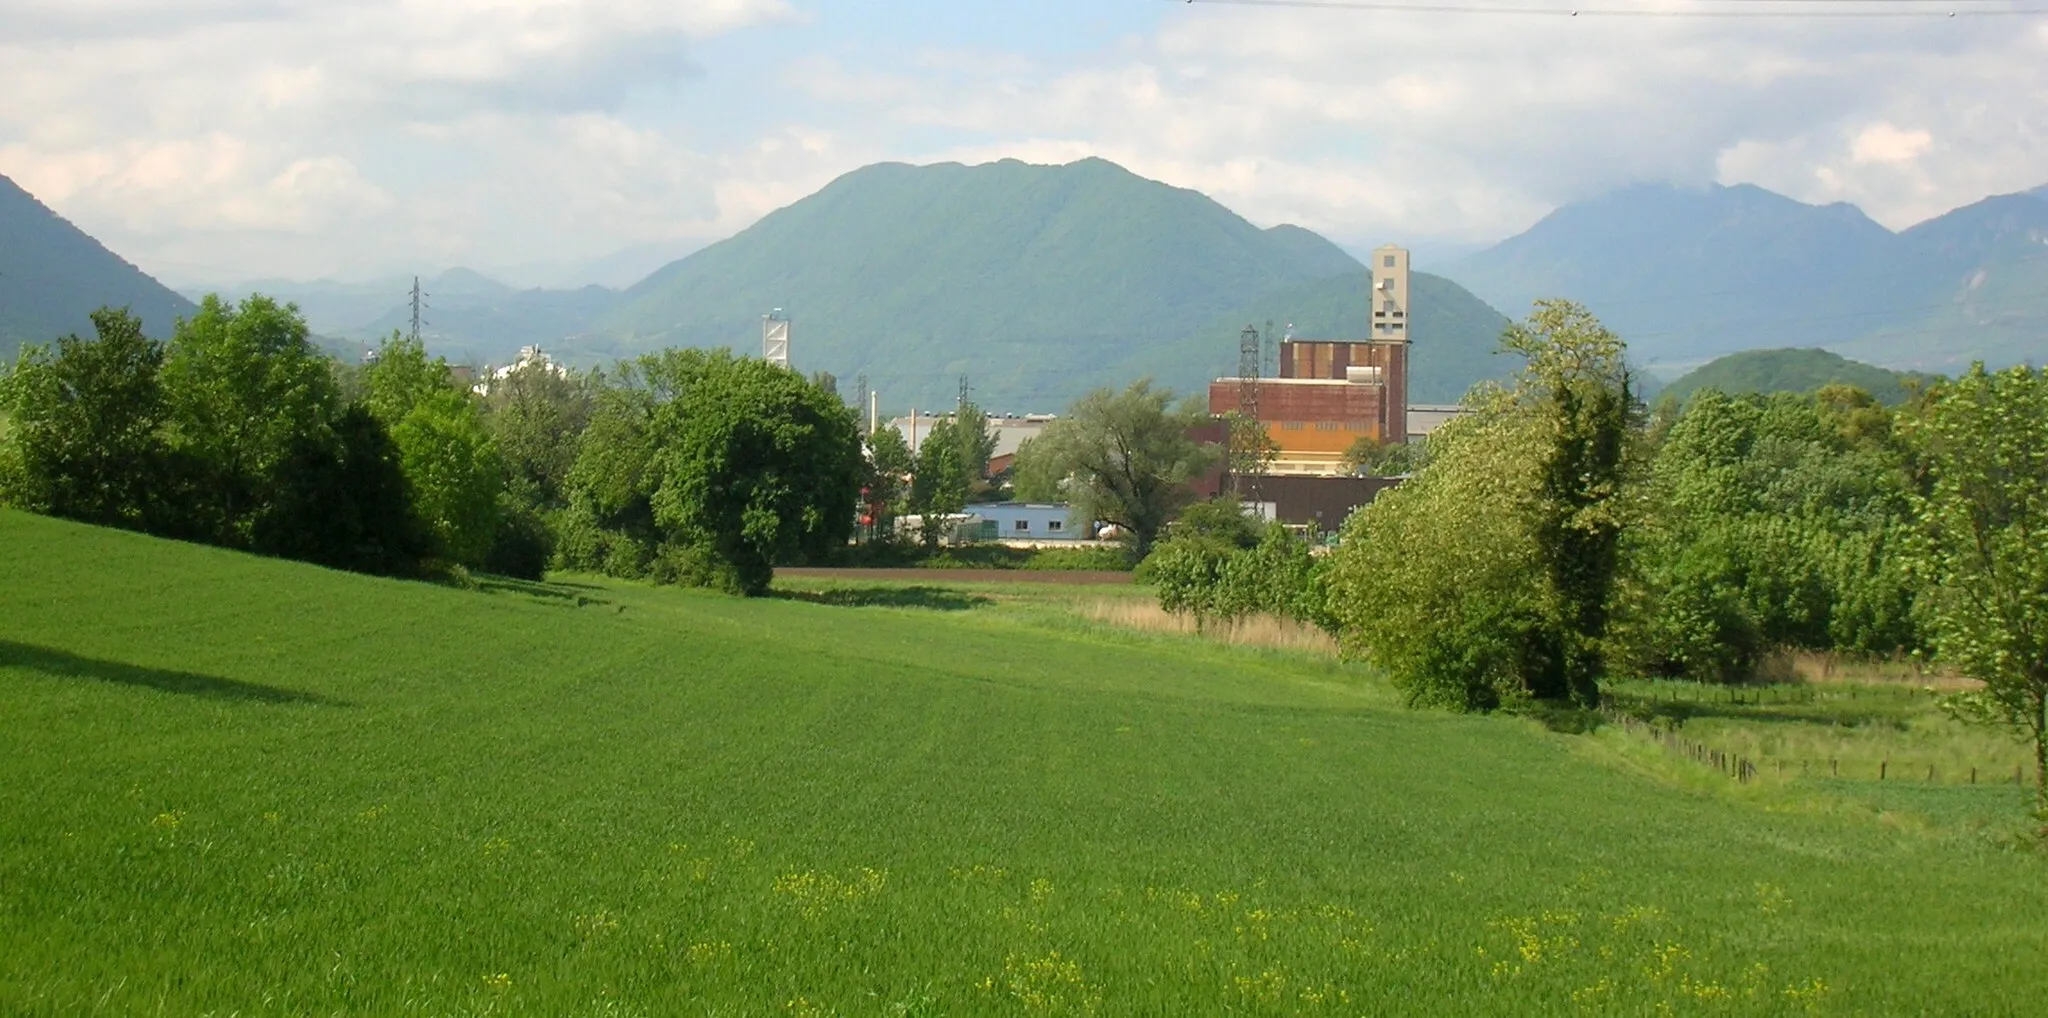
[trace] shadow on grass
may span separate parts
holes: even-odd
[[[233,700],[268,703],[299,703],[329,706],[347,706],[351,704],[319,695],[261,684],[196,673],[147,667],[80,656],[64,651],[0,639],[0,666],[16,666],[46,674],[88,679],[210,699]]]
[[[1645,721],[1660,721],[1680,724],[1696,718],[1715,718],[1769,724],[1904,728],[1898,713],[1881,710],[1842,709],[1838,703],[1824,706],[1792,704],[1774,705],[1735,704],[1711,702],[1665,702],[1615,697],[1614,705]]]
[[[485,594],[526,596],[545,604],[579,607],[611,604],[608,600],[591,596],[583,591],[594,591],[600,588],[581,584],[531,581],[492,575],[474,575],[473,581],[476,590]]]
[[[844,607],[902,607],[946,611],[963,611],[995,603],[993,599],[936,586],[851,586],[817,590],[795,589],[776,589],[771,591],[771,597]]]

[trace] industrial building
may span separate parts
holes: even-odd
[[[1362,438],[1382,444],[1409,441],[1408,384],[1410,347],[1409,252],[1389,244],[1372,252],[1369,307],[1361,309],[1360,323],[1365,339],[1284,339],[1279,345],[1279,378],[1260,378],[1253,359],[1240,377],[1217,379],[1210,386],[1209,407],[1213,416],[1241,413],[1261,423],[1279,454],[1264,470],[1273,475],[1336,476],[1344,475],[1343,454]]]

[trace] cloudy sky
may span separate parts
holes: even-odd
[[[530,284],[623,273],[720,238],[867,162],[1107,157],[1148,176],[1202,190],[1262,225],[1293,221],[1357,247],[1395,238],[1444,249],[1510,236],[1559,204],[1635,181],[1755,183],[1813,202],[1848,200],[1895,228],[1985,196],[2048,183],[2048,0],[1953,0],[1938,9],[2043,9],[2038,16],[1836,19],[1594,16],[1597,9],[1904,11],[1900,0],[1564,0],[1587,16],[1456,14],[1143,0],[0,0],[0,171],[146,269],[173,283],[400,274],[465,264]],[[1552,8],[1545,0],[1460,0],[1468,4]]]

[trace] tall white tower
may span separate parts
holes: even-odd
[[[778,308],[763,317],[762,350],[764,360],[786,368],[790,366],[789,345],[790,321],[783,315],[782,309]]]
[[[1407,321],[1409,308],[1409,251],[1392,244],[1375,249],[1370,266],[1372,275],[1371,324],[1370,339],[1376,341],[1406,341],[1408,337]]]

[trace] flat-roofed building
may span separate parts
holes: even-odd
[[[1259,378],[1254,384],[1238,378],[1218,379],[1211,384],[1209,402],[1212,415],[1243,412],[1258,419],[1280,452],[1267,471],[1276,474],[1341,474],[1344,454],[1362,438],[1383,444],[1408,441],[1409,320],[1408,316],[1409,258],[1407,250],[1389,244],[1373,252],[1370,305],[1359,324],[1368,338],[1347,340],[1284,340],[1279,346],[1279,378]],[[1246,405],[1255,391],[1256,407]]]

